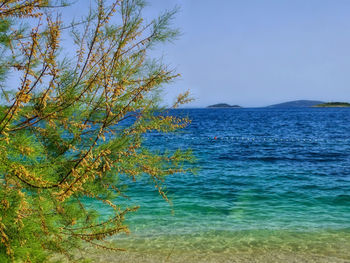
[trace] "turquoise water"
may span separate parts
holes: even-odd
[[[238,259],[247,253],[262,262],[272,253],[279,255],[287,255],[283,261],[288,261],[290,253],[292,262],[298,257],[303,259],[316,257],[316,261],[335,262],[350,259],[350,109],[345,108],[323,109],[314,108],[292,109],[264,109],[197,109],[175,110],[170,113],[179,116],[189,116],[192,120],[192,124],[180,133],[163,135],[155,133],[146,134],[146,142],[152,149],[174,149],[186,147],[192,148],[197,160],[196,166],[200,168],[197,175],[180,175],[167,178],[168,194],[174,205],[169,206],[146,180],[135,183],[129,190],[130,201],[120,201],[133,205],[140,205],[138,212],[130,214],[127,218],[132,234],[126,237],[120,236],[115,240],[119,246],[132,251],[167,251],[180,255],[188,255],[188,253],[230,255]],[[219,262],[220,256],[216,256]]]

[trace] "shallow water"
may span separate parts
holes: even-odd
[[[345,108],[327,109],[322,108],[288,109],[264,109],[193,109],[172,111],[171,114],[190,117],[193,123],[180,133],[161,135],[153,132],[146,136],[146,143],[152,148],[162,150],[165,146],[169,149],[191,147],[198,160],[196,166],[201,167],[197,175],[179,175],[167,179],[168,195],[172,199],[173,207],[162,200],[146,180],[134,184],[128,191],[132,201],[128,205],[141,205],[141,209],[127,217],[132,233],[129,237],[120,236],[116,238],[118,246],[126,248],[135,255],[134,261],[148,262],[163,260],[171,262],[197,261],[224,262],[279,262],[350,262],[350,109]],[[158,260],[148,255],[160,255]]]

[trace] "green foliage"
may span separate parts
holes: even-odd
[[[145,2],[136,0],[115,1],[110,3],[99,0],[84,21],[65,26],[57,14],[66,4],[53,8],[54,2],[41,0],[23,1],[10,0],[0,4],[0,47],[2,55],[0,69],[1,92],[5,99],[0,109],[0,262],[46,262],[52,253],[60,253],[72,260],[72,253],[85,242],[101,248],[119,250],[105,242],[106,237],[120,233],[128,233],[128,228],[122,223],[126,213],[137,210],[137,206],[122,210],[118,203],[119,198],[124,198],[125,186],[147,176],[164,199],[168,200],[162,186],[166,176],[189,171],[183,164],[193,161],[190,151],[182,151],[159,153],[143,147],[143,135],[149,131],[170,132],[183,128],[188,124],[188,119],[181,119],[163,114],[158,105],[161,86],[172,81],[178,75],[159,62],[148,57],[148,50],[157,44],[175,38],[177,31],[168,26],[174,12],[166,13],[147,24],[140,14]],[[76,57],[67,57],[59,52],[62,48],[60,41],[62,30],[70,30]],[[95,208],[86,205],[86,201],[91,199],[103,206],[110,207],[111,214],[107,219]],[[21,76],[17,87],[9,87],[5,77],[13,72]],[[174,106],[187,102],[187,93],[179,96]],[[30,26],[22,27],[23,22],[29,18]],[[111,24],[115,16],[122,24]]]
[[[0,44],[3,45],[8,46],[10,42],[10,38],[7,34],[11,24],[9,20],[0,20]]]
[[[350,107],[350,103],[344,102],[327,102],[329,103],[324,103],[313,106],[314,107]]]

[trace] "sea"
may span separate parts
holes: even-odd
[[[197,161],[190,165],[199,170],[194,174],[182,174],[166,177],[167,194],[172,203],[165,202],[147,177],[129,185],[127,192],[130,199],[121,198],[118,202],[122,206],[141,206],[137,212],[129,213],[125,219],[132,233],[113,237],[116,246],[127,250],[130,255],[123,258],[134,261],[153,262],[350,262],[350,108],[207,108],[203,109],[183,109],[171,110],[169,114],[180,117],[187,117],[191,119],[191,124],[179,132],[161,134],[154,131],[145,135],[145,145],[155,151],[183,149],[191,149]],[[101,210],[101,214],[109,212]]]

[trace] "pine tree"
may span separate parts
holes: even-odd
[[[168,26],[175,12],[166,12],[148,23],[140,16],[145,3],[139,0],[117,0],[110,2],[99,0],[84,20],[66,25],[57,14],[66,8],[66,3],[46,0],[5,0],[0,2],[0,84],[2,97],[0,109],[0,262],[45,262],[52,253],[60,253],[72,258],[71,252],[85,242],[101,248],[119,250],[104,241],[109,236],[129,231],[123,222],[125,214],[138,208],[121,209],[116,198],[124,195],[121,185],[125,185],[145,176],[149,177],[162,197],[167,200],[163,185],[165,176],[187,171],[183,164],[192,160],[190,151],[155,153],[143,146],[143,135],[149,131],[170,132],[183,128],[189,123],[188,119],[172,117],[159,109],[159,92],[163,86],[179,76],[160,62],[149,58],[149,50],[159,43],[172,39],[177,35],[177,31]],[[97,210],[86,206],[85,199],[93,199],[113,210],[109,218],[101,217]],[[9,86],[8,74],[15,74],[19,80],[17,86]],[[70,30],[71,43],[62,44],[60,36]],[[188,92],[179,96],[173,107],[188,101]],[[74,47],[76,56],[66,56],[62,50]]]

